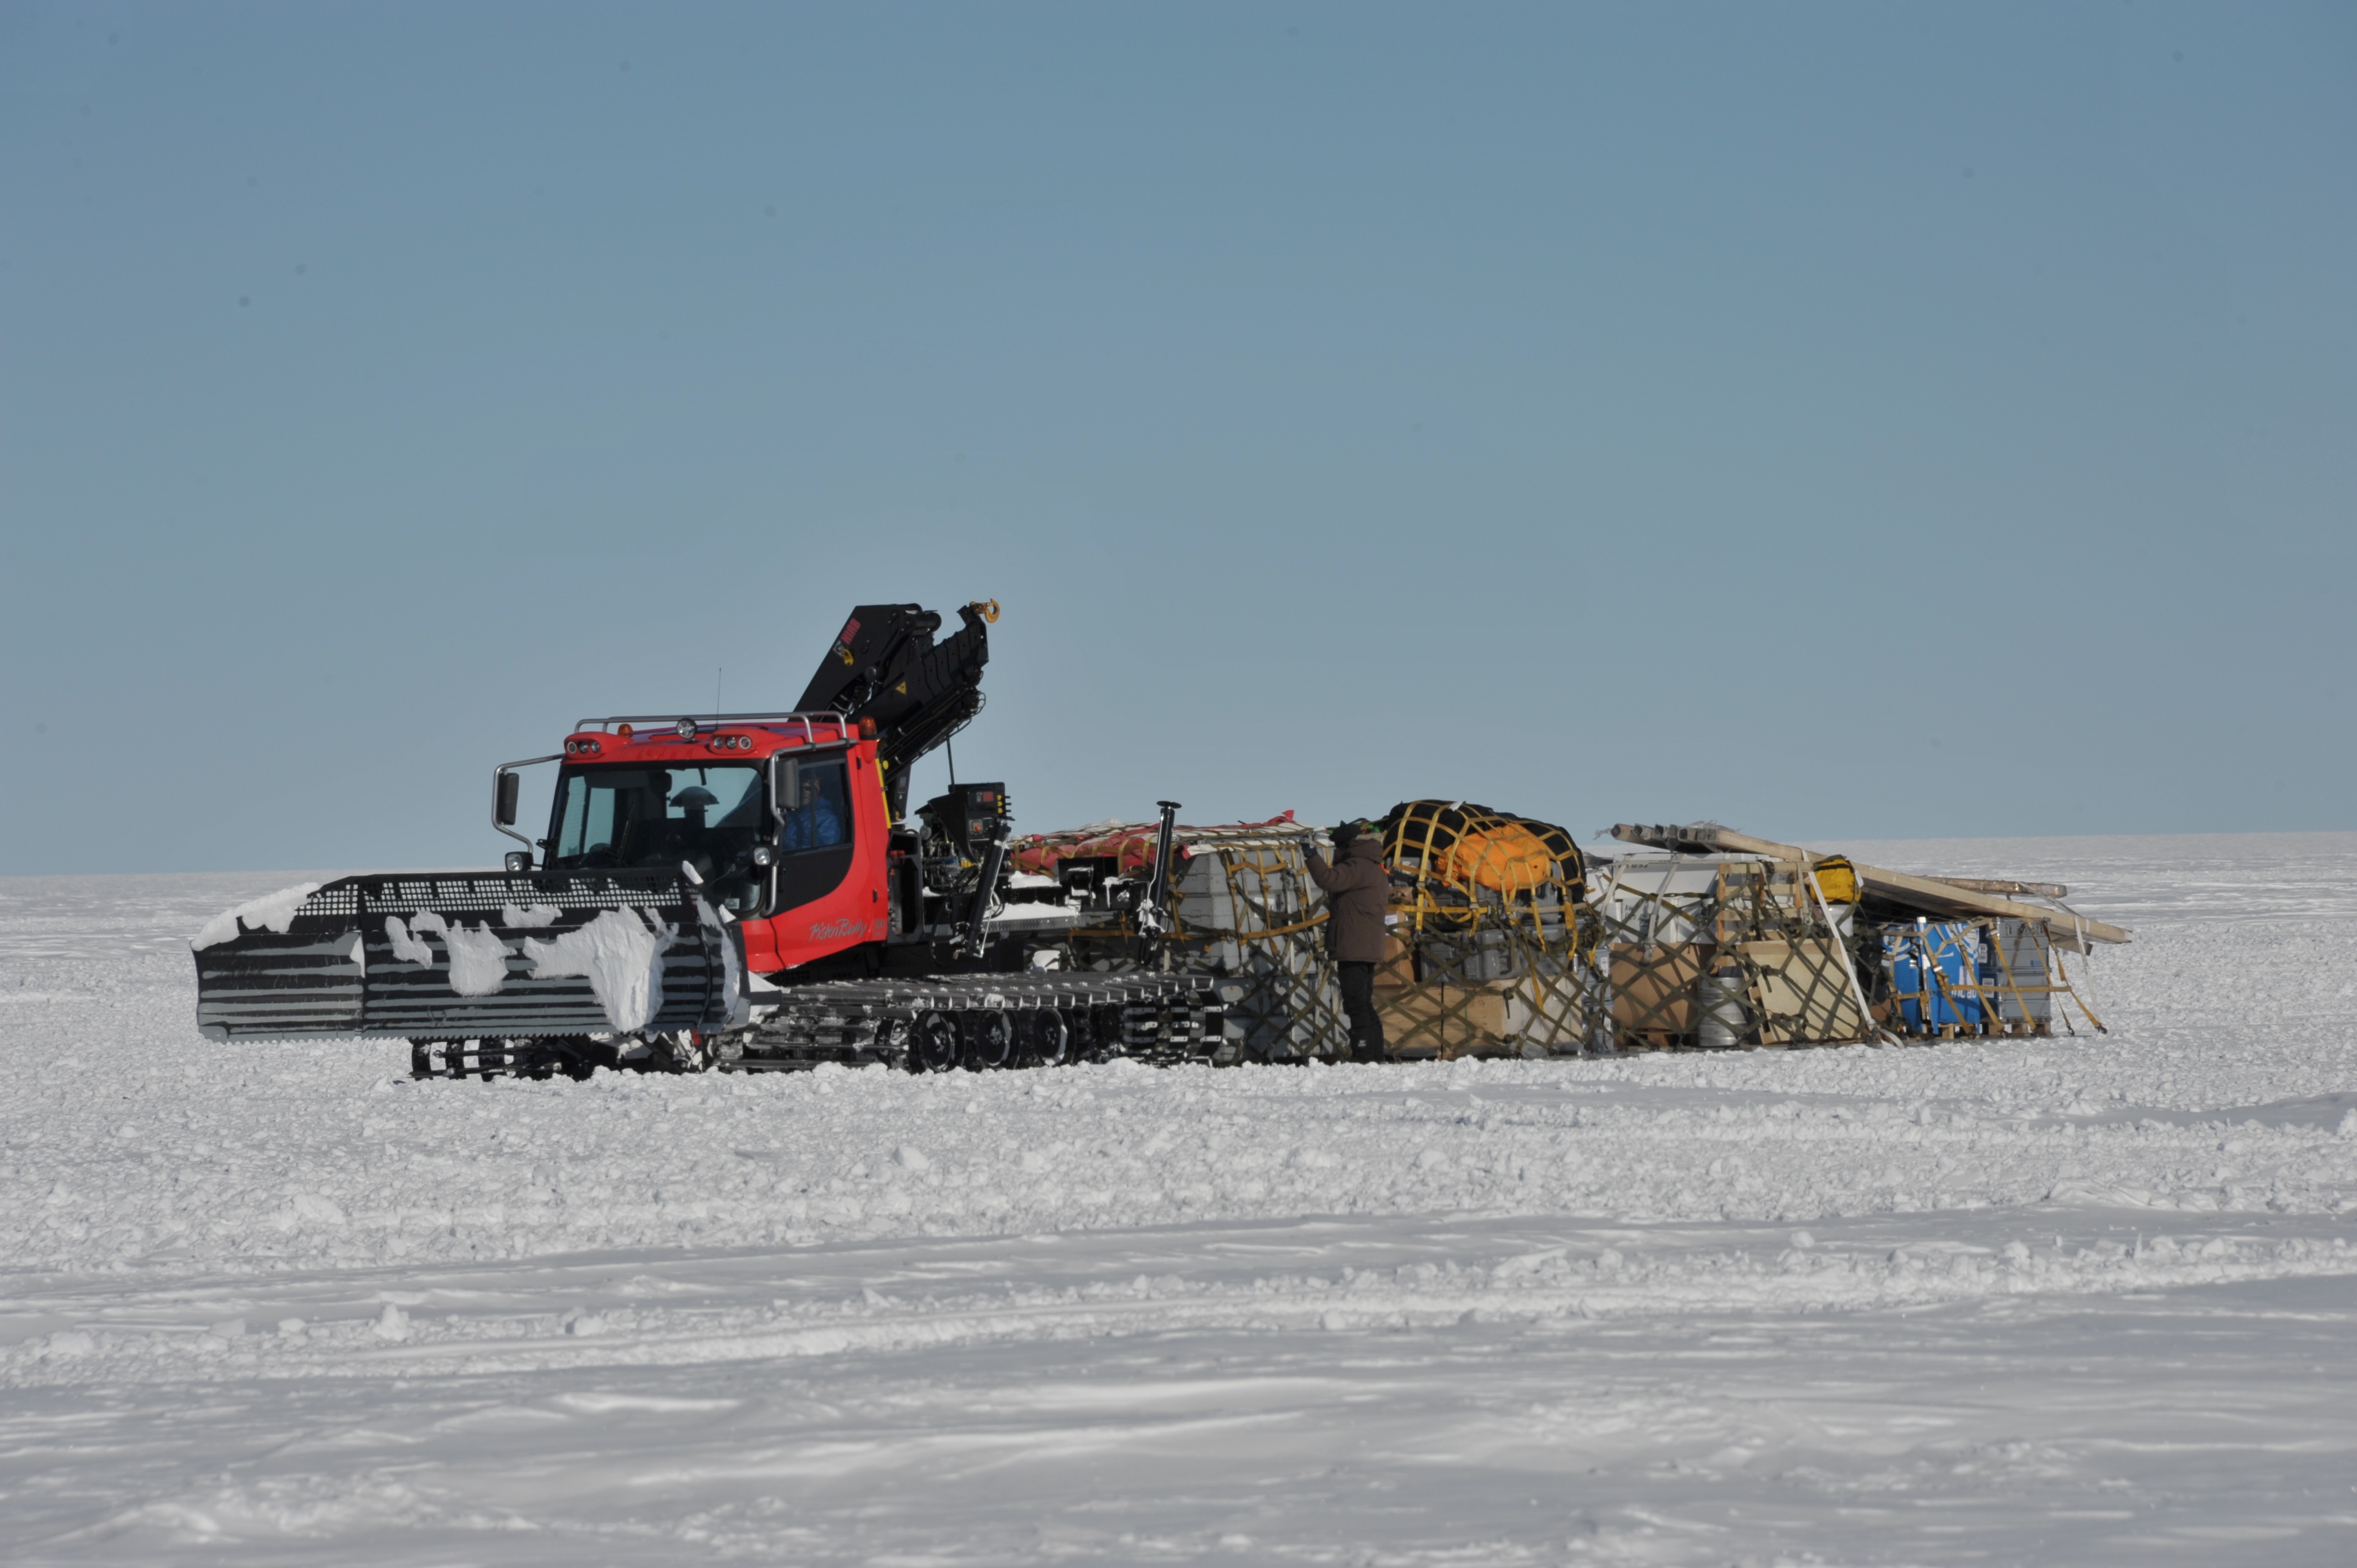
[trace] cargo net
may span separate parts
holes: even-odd
[[[2050,1034],[2057,1021],[2072,1036],[2072,1004],[2097,1034],[2105,1027],[2069,976],[2061,953],[2076,938],[2060,940],[2044,923],[2008,918],[1960,920],[1892,921],[1876,928],[1870,1002],[1877,1024],[1899,1036],[1922,1038]]]
[[[1111,911],[1073,930],[1071,946],[1077,967],[1104,973],[1164,963],[1232,978],[1217,1061],[1288,1061],[1332,1056],[1347,1050],[1348,1031],[1334,970],[1323,949],[1324,903],[1308,875],[1299,840],[1308,831],[1287,814],[1262,822],[1177,829],[1173,843],[1179,864],[1172,868],[1168,936],[1153,943],[1144,941],[1129,911]],[[1017,869],[1053,876],[1065,865],[1088,861],[1141,886],[1151,873],[1157,823],[1110,823],[1023,840],[1014,853]]]
[[[1606,953],[1611,1039],[1617,1049],[1725,1048],[1851,1043],[1876,1037],[1860,980],[1860,956],[1852,947],[1854,879],[1846,862],[1820,862],[1813,874],[1794,861],[1666,855],[1617,859],[1593,900]]]
[[[1902,917],[1883,903],[1862,903],[1858,879],[1846,858],[1826,856],[1811,865],[1759,857],[1663,854],[1619,858],[1593,896],[1607,952],[1611,1037],[1619,1049],[1730,1048],[1849,1044],[1881,1039],[2049,1034],[2057,1021],[2075,1035],[2066,1000],[2100,1033],[2103,1026],[2063,969],[2061,949],[2083,943],[2044,923],[2007,918],[1933,920]]]
[[[1172,910],[1177,950],[1190,962],[1240,981],[1241,995],[1228,1004],[1228,1059],[1273,1062],[1336,1056],[1348,1050],[1349,1027],[1340,1002],[1338,975],[1325,950],[1325,899],[1309,876],[1297,828],[1273,832],[1274,823],[1184,834],[1187,856],[1175,880]]]
[[[1576,1055],[1598,1047],[1605,1015],[1605,978],[1597,961],[1601,927],[1586,903],[1585,862],[1570,835],[1559,827],[1461,801],[1415,800],[1395,805],[1378,825],[1393,881],[1391,940],[1376,978],[1376,997],[1391,1054],[1408,1057]]]

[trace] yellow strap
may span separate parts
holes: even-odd
[[[2073,1001],[2077,1002],[2087,1019],[2100,1033],[2108,1034],[2106,1026],[2069,982],[2067,972],[2061,961],[2059,949],[2054,950],[2054,972],[2062,979],[2065,987]]]

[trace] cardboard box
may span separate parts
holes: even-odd
[[[1638,943],[1615,943],[1611,949],[1610,968],[1615,1033],[1641,1031],[1687,1034],[1695,1030],[1695,982],[1716,955],[1716,944],[1690,943],[1655,944],[1649,952]]]
[[[1392,1051],[1437,1049],[1453,1055],[1473,1047],[1503,1045],[1507,1036],[1505,986],[1469,988],[1438,985],[1414,985],[1391,990],[1378,996],[1379,1012],[1384,1026],[1387,1046]]]
[[[1379,991],[1397,989],[1415,983],[1412,950],[1397,935],[1387,935],[1384,943],[1384,954],[1375,972],[1373,984]]]
[[[1760,1018],[1761,1043],[1771,1045],[1848,1042],[1868,1037],[1867,1023],[1859,1011],[1842,957],[1828,940],[1818,939],[1797,942],[1768,940],[1741,943],[1737,949],[1750,982],[1749,998]]]

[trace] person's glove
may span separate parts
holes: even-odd
[[[1305,856],[1317,853],[1318,847],[1316,834],[1306,833],[1300,836],[1299,843],[1301,850]]]

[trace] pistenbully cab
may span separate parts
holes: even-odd
[[[1010,811],[1002,784],[963,783],[909,813],[909,768],[977,714],[995,601],[964,606],[960,630],[936,642],[942,618],[915,605],[860,606],[845,625],[793,713],[585,719],[554,753],[495,768],[493,825],[522,843],[500,873],[371,873],[289,890],[220,916],[195,938],[200,1029],[214,1039],[407,1038],[416,1075],[588,1073],[599,1065],[748,1071],[878,1061],[921,1070],[1039,1065],[1119,1054],[1165,1061],[1210,1055],[1222,1036],[1218,980],[1177,970],[1147,919],[1134,959],[1112,970],[1072,967],[1071,931],[1152,904],[1148,878],[1080,894],[1006,866]],[[516,832],[521,768],[559,765],[546,838]]]

